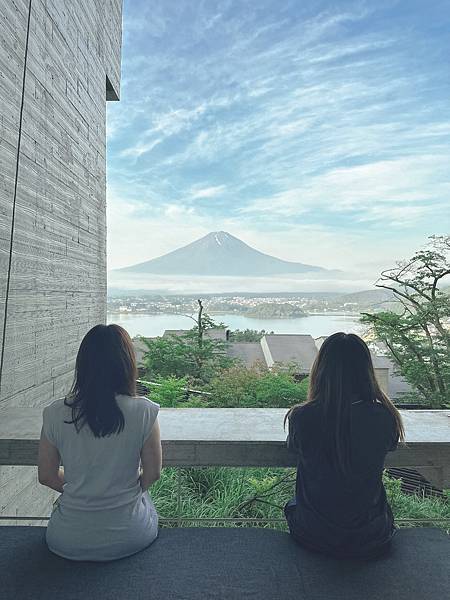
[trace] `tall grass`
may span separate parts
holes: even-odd
[[[161,479],[152,487],[151,494],[160,516],[170,520],[169,525],[185,525],[197,519],[224,519],[216,523],[199,521],[195,523],[205,525],[254,526],[258,519],[283,519],[283,506],[294,495],[295,483],[295,470],[278,468],[252,468],[205,467],[201,468],[164,468]],[[416,495],[408,495],[401,492],[400,481],[385,476],[384,480],[387,493],[394,515],[399,524],[405,519],[414,520],[407,524],[416,524],[415,519],[427,520],[426,524],[441,527],[450,526],[450,504],[447,498],[427,498]],[[261,526],[287,530],[284,522],[268,521]],[[252,522],[232,522],[225,519],[241,519],[256,519]]]
[[[428,497],[418,494],[406,494],[401,491],[401,481],[396,479],[391,478],[386,475],[383,478],[389,502],[393,511],[395,518],[399,520],[412,520],[407,525],[413,525],[415,520],[428,520],[428,525],[440,526],[450,528],[450,495],[447,490],[442,498],[438,497]],[[447,519],[447,523],[443,522]]]
[[[282,507],[292,494],[292,478],[294,474],[290,472],[290,480],[287,484],[282,482],[271,491],[271,487],[281,478],[287,477],[283,469],[257,468],[246,468],[207,467],[183,469],[170,468],[164,469],[161,479],[151,488],[151,494],[160,515],[173,520],[180,516],[190,520],[199,518],[210,519],[282,519]]]

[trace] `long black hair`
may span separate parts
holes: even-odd
[[[399,439],[404,441],[404,430],[400,413],[380,387],[376,379],[370,352],[365,342],[358,335],[339,332],[327,337],[320,349],[311,369],[307,403],[313,403],[321,408],[323,421],[322,439],[326,452],[343,474],[348,473],[350,469],[350,451],[351,407],[352,403],[361,401],[378,402],[385,406],[394,418]],[[291,418],[299,406],[291,407],[284,420]]]
[[[97,325],[90,330],[81,342],[76,361],[74,381],[70,393],[63,402],[72,409],[72,420],[65,423],[74,424],[78,433],[85,424],[89,426],[95,437],[102,437],[121,432],[125,425],[124,416],[116,401],[116,394],[122,394],[132,396],[136,396],[136,385],[137,371],[134,350],[130,336],[121,326],[113,325]]]

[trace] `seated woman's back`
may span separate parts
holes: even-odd
[[[44,409],[38,468],[40,482],[62,493],[48,523],[46,538],[49,548],[63,557],[76,560],[111,560],[132,554],[146,547],[156,538],[158,527],[158,516],[147,492],[148,487],[159,478],[161,466],[161,448],[158,420],[159,405],[135,394],[137,371],[132,343],[126,331],[117,325],[98,325],[88,332],[82,342],[77,356],[74,383],[69,395]]]
[[[399,413],[377,384],[369,351],[365,343],[356,335],[340,333],[330,336],[323,344],[311,370],[308,402],[289,411],[287,418],[289,425],[288,445],[298,456],[298,465],[295,498],[284,508],[292,535],[301,543],[313,549],[340,556],[370,555],[388,545],[394,530],[393,519],[382,481],[383,466],[387,452],[396,448],[399,437],[403,437],[403,428]]]

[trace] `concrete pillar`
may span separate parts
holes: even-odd
[[[13,406],[43,407],[67,392],[71,382],[75,356],[81,339],[92,326],[106,320],[106,228],[105,99],[119,99],[122,1],[115,0],[0,0],[0,201],[0,411]],[[28,514],[48,512],[48,499],[40,494],[34,468],[23,467],[19,470],[0,470],[0,514],[14,514],[18,507]],[[25,489],[32,500],[25,502]]]

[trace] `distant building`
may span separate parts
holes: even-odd
[[[323,343],[327,338],[327,336],[321,336],[316,338],[315,339],[315,343],[318,350],[320,350],[320,348]]]
[[[393,360],[389,356],[383,355],[374,355],[372,352],[372,356],[375,372],[383,370],[387,371],[387,392],[390,397],[398,402],[407,394],[412,392],[412,386],[406,381],[404,377],[398,373],[397,367]]]
[[[142,368],[144,363],[144,357],[147,351],[148,351],[148,347],[142,337],[137,337],[132,340],[133,344],[138,368]],[[147,337],[146,340],[151,340],[156,338],[151,338]]]
[[[309,373],[317,353],[317,348],[311,335],[285,334],[270,334],[264,336],[260,342],[268,369],[276,365],[291,365],[295,366],[297,372],[301,375],[306,375]]]
[[[162,337],[167,337],[165,338],[176,336],[181,336],[187,333],[187,330],[165,330]]]
[[[228,346],[228,355],[240,361],[245,367],[250,368],[260,365],[266,366],[265,357],[260,342],[230,342]]]

